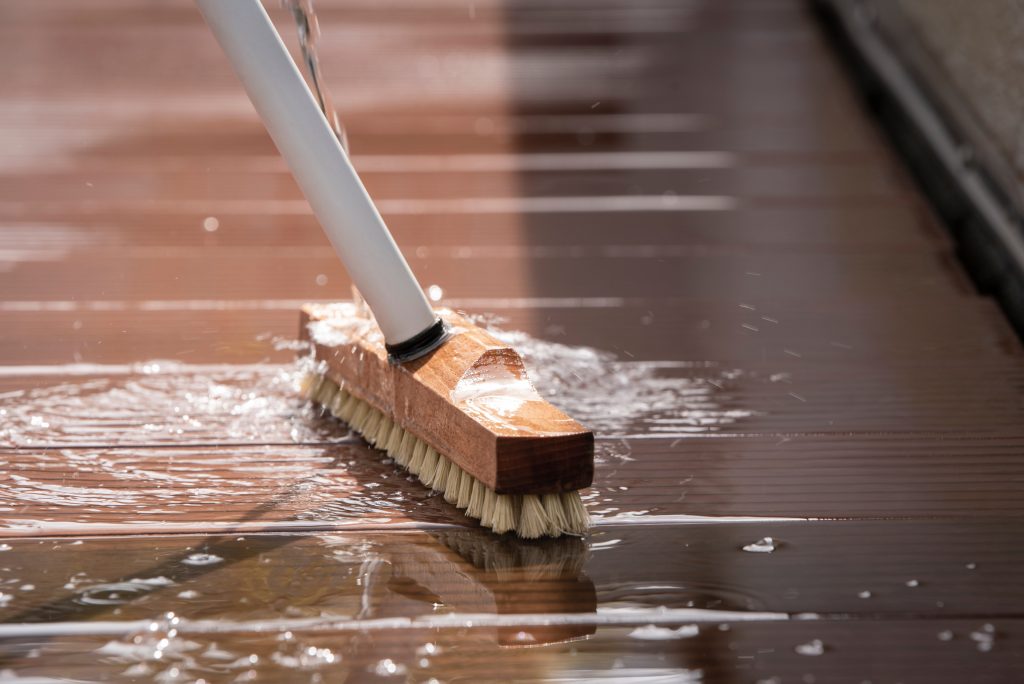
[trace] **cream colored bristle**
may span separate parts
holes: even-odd
[[[310,372],[306,372],[303,376],[300,382],[300,391],[302,395],[308,399],[313,399],[320,384],[324,380],[324,376]]]
[[[450,460],[438,453],[438,462],[432,479],[428,486],[431,486],[433,490],[443,493],[447,482],[448,475],[452,465]]]
[[[516,530],[519,536],[528,539],[534,539],[545,535],[548,531],[549,523],[547,514],[539,496],[533,495],[523,495],[522,500],[522,505],[520,517]]]
[[[377,446],[381,438],[380,432],[382,424],[385,420],[390,421],[383,413],[370,406],[370,414],[366,422],[365,428],[362,430],[364,438],[373,446]]]
[[[485,496],[482,514],[480,515],[481,524],[486,527],[493,527],[493,522],[497,500],[497,496],[493,490],[485,487]]]
[[[404,451],[408,454],[408,462],[407,469],[415,475],[420,476],[423,464],[423,458],[426,451],[426,443],[418,439],[410,432],[406,431],[404,435],[400,449]]]
[[[517,528],[515,504],[515,497],[511,495],[501,495],[495,494],[495,502],[491,528],[497,533],[504,533]]]
[[[561,501],[560,495],[555,493],[551,493],[542,495],[541,500],[549,526],[548,533],[554,535],[562,534],[569,526]]]
[[[352,416],[349,422],[350,426],[355,430],[362,433],[370,416],[371,407],[366,402],[357,399],[356,404],[352,412]]]
[[[337,408],[335,415],[344,422],[351,424],[353,414],[359,403],[359,399],[346,391],[345,396],[343,401],[337,404]]]
[[[383,448],[393,455],[398,455],[401,442],[405,430],[397,423],[391,422],[390,431],[383,440]],[[404,461],[399,461],[404,465],[408,462],[408,458]]]
[[[467,508],[470,504],[475,478],[463,469],[459,486],[458,497],[456,504],[457,508]]]
[[[444,497],[447,502],[451,504],[457,504],[463,471],[458,465],[452,462],[449,468],[447,480],[444,484]]]
[[[480,518],[483,514],[487,487],[480,481],[475,478],[471,478],[471,495],[465,512],[468,517]]]
[[[440,461],[441,460],[437,451],[430,447],[420,440],[418,444],[425,444],[423,451],[422,462],[419,469],[419,477],[426,483],[433,481],[436,472]]]
[[[315,393],[314,400],[322,406],[325,407],[329,406],[338,390],[338,385],[329,379],[324,379],[320,384]]]
[[[560,494],[560,498],[567,523],[564,530],[567,533],[578,535],[585,534],[589,526],[589,516],[583,503],[579,491],[573,491]]]
[[[397,455],[396,459],[405,464],[406,469],[417,476],[419,471],[418,465],[414,471],[413,465],[413,461],[415,457],[415,446],[419,440],[410,432],[402,429],[398,446],[396,451]]]
[[[332,401],[328,406],[329,411],[336,417],[340,416],[341,408],[350,396],[348,392],[343,388],[339,388]]]

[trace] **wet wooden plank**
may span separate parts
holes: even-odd
[[[949,239],[920,207],[910,206],[843,206],[740,207],[730,211],[676,213],[659,211],[642,212],[640,222],[613,213],[582,209],[575,212],[539,212],[528,215],[512,212],[481,212],[387,213],[385,218],[398,243],[412,254],[432,255],[502,246],[509,248],[508,255],[529,254],[528,248],[581,248],[583,254],[629,245],[636,247],[653,245],[678,251],[692,245],[711,251],[756,252],[770,251],[815,252],[823,250],[854,252],[903,250],[948,249]],[[215,214],[197,208],[172,215],[126,212],[94,211],[87,215],[75,210],[53,213],[49,220],[34,216],[20,217],[6,225],[2,237],[4,249],[32,251],[154,247],[253,248],[268,246],[287,251],[330,247],[313,215],[282,212]]]
[[[650,195],[726,195],[739,201],[765,199],[804,199],[813,204],[831,200],[842,206],[852,200],[867,205],[911,197],[912,188],[900,178],[890,177],[869,166],[849,167],[820,165],[783,166],[760,168],[713,168],[722,162],[713,157],[705,162],[696,157],[693,170],[657,168],[660,162],[668,166],[674,159],[660,150],[649,156],[652,169],[600,170],[601,153],[594,153],[596,169],[587,169],[587,155],[558,155],[536,161],[584,167],[570,170],[537,171],[510,169],[453,170],[436,173],[363,172],[362,176],[369,192],[387,206],[388,199],[527,197],[588,197]],[[302,200],[301,192],[284,169],[269,173],[253,173],[243,169],[205,174],[199,162],[195,169],[174,173],[145,170],[123,170],[27,173],[0,176],[0,201],[10,207],[50,202],[71,206],[77,201],[89,206],[149,199],[157,186],[165,200],[194,204],[206,201],[216,204],[226,200]],[[408,156],[394,160],[395,166],[428,162]],[[607,164],[644,160],[621,155],[622,159],[608,158]],[[498,165],[500,161],[478,156],[480,164]]]
[[[701,255],[594,257],[583,259],[556,257],[525,260],[494,258],[408,257],[410,265],[425,286],[437,285],[451,297],[645,297],[654,294],[667,297],[706,297],[710,293],[723,299],[743,302],[763,296],[812,300],[866,297],[941,297],[969,293],[969,283],[945,255],[915,254],[830,254]],[[126,260],[107,250],[78,254],[76,260],[18,258],[0,271],[0,285],[8,298],[24,300],[67,300],[70,294],[67,282],[75,282],[75,299],[151,300],[164,299],[318,299],[348,297],[351,283],[337,258],[327,253],[310,256],[282,255],[271,249],[240,254],[213,254],[198,248],[186,255],[180,251],[162,257],[153,255]]]
[[[799,366],[798,360],[809,362],[829,361],[870,367],[873,361],[929,358],[987,360],[1021,354],[1020,342],[991,301],[967,297],[924,304],[897,301],[865,306],[785,300],[756,300],[728,306],[717,300],[628,300],[622,299],[496,300],[450,300],[454,308],[483,317],[494,330],[527,335],[544,344],[591,348],[614,354],[621,361],[696,361],[770,364],[781,362],[787,371]],[[0,339],[0,354],[7,364],[126,363],[163,359],[185,363],[286,363],[293,358],[300,300],[158,301],[147,302],[115,301],[74,302],[65,300],[0,303],[0,320],[18,336]]]

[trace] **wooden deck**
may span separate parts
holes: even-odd
[[[187,1],[36,0],[0,7],[0,678],[36,681],[537,681],[851,683],[1019,682],[1024,674],[1024,363],[1020,343],[992,302],[975,294],[939,225],[856,98],[817,26],[799,0],[428,0],[319,0],[326,76],[349,131],[355,162],[421,280],[448,306],[483,315],[522,347],[541,393],[598,431],[598,467],[587,501],[596,523],[589,538],[527,543],[486,533],[295,397],[298,305],[350,296],[348,281],[202,20]],[[755,551],[770,536],[774,552]]]

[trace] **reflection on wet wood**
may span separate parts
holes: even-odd
[[[464,614],[501,615],[557,613],[582,617],[624,609],[638,613],[659,608],[759,612],[923,616],[935,619],[973,616],[1014,617],[1021,613],[1024,595],[1016,576],[1022,557],[1019,523],[892,521],[700,523],[668,526],[601,525],[587,542],[571,538],[525,542],[494,536],[483,530],[436,527],[427,531],[341,530],[327,534],[255,534],[154,536],[125,538],[10,540],[5,562],[11,576],[32,587],[11,586],[0,619],[5,622],[60,622],[74,618],[141,620],[173,610],[199,621],[224,617],[240,621],[298,618],[347,619]],[[771,553],[741,552],[741,548],[766,537],[773,538],[777,550]],[[237,582],[243,582],[246,601],[240,606]],[[637,557],[661,559],[659,563],[636,564]],[[44,562],[48,572],[34,572]]]
[[[346,279],[199,15],[187,0],[130,6],[114,0],[40,0],[3,6],[0,47],[5,78],[0,124],[0,556],[0,673],[81,680],[234,679],[361,681],[396,675],[416,680],[545,680],[819,682],[1015,682],[1021,667],[1020,521],[1024,496],[1021,345],[992,303],[975,295],[929,210],[867,117],[800,2],[611,0],[597,2],[320,0],[324,66],[352,139],[356,162],[418,274],[449,306],[487,316],[521,352],[542,395],[596,431],[598,464],[587,504],[599,524],[587,539],[535,544],[489,536],[295,396],[294,332],[299,303],[350,296]],[[740,550],[770,536],[772,553]]]

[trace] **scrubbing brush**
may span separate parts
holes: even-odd
[[[305,382],[305,394],[350,426],[458,508],[496,532],[514,532],[525,538],[584,533],[589,521],[578,490],[590,486],[593,474],[593,434],[541,398],[529,382],[520,357],[510,348],[454,312],[433,311],[335,135],[258,0],[196,0],[207,21],[237,71],[253,103],[335,249],[373,314],[373,319],[352,305],[307,305],[302,309],[300,334],[314,344],[319,369]]]

